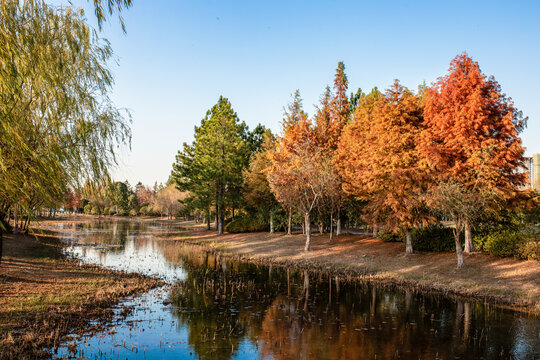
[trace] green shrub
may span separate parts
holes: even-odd
[[[538,236],[534,236],[525,240],[521,245],[518,250],[518,257],[529,260],[540,260],[540,239]]]
[[[382,240],[388,242],[404,242],[405,240],[405,235],[401,233],[397,233],[383,230],[384,231],[380,231],[377,233],[377,237]]]
[[[90,204],[86,204],[88,205],[85,205],[83,210],[85,214],[91,214],[92,210],[92,205]]]
[[[239,217],[225,225],[225,231],[232,233],[255,232],[268,231],[268,225],[260,221],[255,218],[248,216],[242,216],[244,217]]]
[[[506,230],[505,231],[495,232],[490,233],[485,236],[485,241],[483,245],[483,249],[491,255],[500,256],[502,257],[519,256],[519,250],[523,245],[525,243],[525,239],[522,233],[516,231]]]
[[[133,209],[132,208],[129,212],[129,215],[134,217],[135,216],[139,215],[138,214],[137,210]]]
[[[431,251],[448,252],[455,251],[455,242],[453,230],[452,228],[446,227],[441,224],[434,224],[424,228],[413,229],[411,233],[413,245],[413,249],[425,251]]]
[[[100,214],[99,209],[97,206],[93,206],[91,209],[91,210],[90,214],[94,215],[98,215]]]
[[[455,251],[455,242],[452,228],[445,227],[441,224],[434,224],[424,228],[411,229],[411,237],[414,250],[427,251]],[[379,238],[385,241],[394,242],[401,242],[405,243],[405,233],[403,232],[394,233],[385,231],[381,231],[378,235]]]

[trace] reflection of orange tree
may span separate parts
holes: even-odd
[[[222,259],[203,252],[184,248],[178,256],[189,277],[174,288],[171,295],[179,323],[189,329],[189,343],[201,359],[227,359],[233,357],[242,342],[257,343],[261,358],[286,359],[303,359],[394,358],[427,358],[465,356],[492,358],[497,356],[494,349],[510,349],[522,328],[519,320],[510,316],[501,320],[501,313],[481,306],[458,302],[454,303],[447,299],[416,295],[412,292],[389,289],[317,275],[293,271],[288,282],[287,271]],[[508,334],[504,327],[516,328],[516,333]]]
[[[253,343],[259,338],[261,319],[276,293],[275,285],[281,283],[269,281],[270,275],[268,268],[230,261],[222,261],[211,254],[188,252],[182,258],[182,263],[188,274],[187,279],[177,284],[171,292],[170,299],[176,307],[174,313],[180,323],[189,329],[188,342],[201,359],[227,359],[233,356],[243,339],[248,339]]]
[[[277,359],[307,359],[394,358],[398,356],[410,358],[436,358],[437,354],[448,356],[461,356],[470,351],[473,340],[471,304],[458,303],[456,312],[453,305],[444,301],[442,313],[435,306],[434,302],[421,298],[415,298],[411,292],[380,291],[373,287],[345,284],[338,295],[334,284],[333,295],[329,296],[328,284],[319,282],[311,286],[311,293],[307,311],[303,311],[304,301],[280,295],[276,297],[270,306],[263,321],[260,341],[261,357]],[[492,347],[479,345],[476,355],[489,354]],[[511,343],[497,338],[498,343],[504,343],[507,347]]]

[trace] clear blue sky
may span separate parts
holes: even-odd
[[[123,34],[115,18],[106,24],[101,34],[112,42],[119,64],[112,67],[116,80],[113,96],[117,106],[129,108],[133,116],[133,138],[131,151],[124,151],[114,177],[134,184],[138,181],[148,184],[166,181],[176,154],[182,143],[192,141],[193,128],[221,95],[228,97],[240,118],[252,128],[259,122],[278,132],[283,109],[295,89],[300,89],[306,110],[311,113],[326,85],[331,84],[338,61],[344,61],[350,84],[350,90],[388,87],[396,77],[407,87],[414,89],[425,80],[429,84],[446,73],[451,59],[465,50],[479,63],[484,73],[495,76],[502,88],[529,119],[528,127],[522,135],[528,154],[540,151],[540,1],[230,1],[154,1],[134,0],[134,6],[124,13],[128,34]],[[90,21],[94,21],[93,14],[87,14]]]

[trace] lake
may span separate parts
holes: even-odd
[[[55,351],[54,358],[121,359],[428,359],[540,359],[540,319],[473,301],[460,301],[439,295],[427,294],[291,268],[264,266],[232,260],[170,238],[182,231],[181,224],[149,221],[103,221],[49,225],[69,245],[63,250],[67,256],[108,268],[133,272],[164,279],[167,285],[116,305],[113,322],[102,332],[81,336],[75,341],[66,342]]]

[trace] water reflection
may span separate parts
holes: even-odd
[[[353,358],[380,359],[535,359],[540,357],[540,322],[536,319],[471,302],[454,301],[443,297],[417,294],[411,291],[380,287],[297,270],[263,266],[233,261],[172,240],[153,241],[138,236],[160,230],[137,229],[133,238],[126,236],[121,247],[102,250],[104,257],[97,256],[93,247],[77,253],[78,244],[71,250],[74,256],[105,266],[114,266],[137,252],[142,258],[133,258],[132,270],[140,262],[161,276],[171,269],[182,274],[167,291],[153,292],[126,304],[135,306],[135,310],[126,319],[119,315],[113,334],[106,333],[89,337],[79,344],[78,350],[91,358],[146,358],[253,359],[349,359]],[[58,356],[65,357],[69,355],[67,348],[60,348]]]

